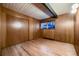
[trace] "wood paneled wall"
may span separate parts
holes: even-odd
[[[2,11],[2,12],[1,16],[2,14],[1,18],[2,18],[1,23],[1,27],[2,31],[1,29],[2,34],[1,32],[2,36],[1,35],[2,39],[1,37],[1,43],[2,47],[5,47],[6,39],[6,13]]]
[[[34,38],[34,20],[31,18],[29,18],[29,40],[33,40]]]
[[[55,39],[55,30],[53,29],[54,30],[50,29],[47,29],[43,30],[43,37],[46,38],[51,39]]]
[[[29,31],[28,26],[28,20],[26,19],[21,18],[12,16],[7,14],[6,18],[7,20],[7,33],[6,37],[7,35],[6,42],[6,46],[9,46],[20,43],[25,41],[28,40],[28,32],[29,34],[28,29]],[[20,26],[21,25],[21,27],[17,27]],[[17,24],[18,23],[20,24]]]
[[[71,43],[74,43],[74,17],[72,15],[66,14],[65,14],[58,16],[58,18],[57,19],[53,19],[54,22],[55,20],[55,29],[53,30],[45,29],[47,30],[42,30],[43,36],[44,38],[48,38],[53,39],[59,41]],[[46,22],[47,22],[47,21],[46,20]]]
[[[0,56],[1,54],[1,10],[2,12],[1,7],[1,3],[0,6]]]
[[[19,13],[12,10],[8,9],[4,7],[2,7],[2,13],[0,13],[1,19],[2,17],[1,22],[1,26],[2,28],[0,30],[2,29],[2,31],[0,32],[2,32],[0,36],[1,36],[2,39],[1,40],[2,44],[1,42],[1,48],[3,48],[16,44],[20,43],[24,41],[35,39],[39,38],[41,36],[37,34],[41,33],[40,32],[39,27],[39,20],[35,19],[25,15]],[[23,22],[22,23],[24,28],[19,29],[21,30],[13,28],[12,28],[10,24],[11,24],[15,21]],[[3,24],[3,25],[2,26],[2,24]]]
[[[75,47],[78,55],[79,57],[79,7],[75,17],[75,41],[74,39],[75,43]]]
[[[34,19],[36,20],[32,19],[34,18],[29,18],[29,40],[31,40],[36,39],[40,37],[40,24],[39,20]]]
[[[6,14],[5,14],[2,9],[2,5],[0,3],[0,48],[3,49],[1,48],[5,46],[6,33],[6,16],[5,18]]]
[[[40,27],[40,21],[38,20],[34,20],[34,39],[36,39],[41,38],[40,34],[41,36],[40,32],[41,34]]]
[[[55,22],[56,22],[55,35],[55,40],[66,42],[70,43],[74,43],[74,19],[72,15],[66,14],[62,14],[64,15],[61,15],[57,18]]]
[[[50,39],[54,39],[55,41],[55,29],[43,29],[45,30],[41,30],[42,35],[41,33],[42,36],[41,37]],[[54,23],[56,18],[48,18],[45,20],[41,21],[41,23],[44,22],[48,22],[53,21]]]

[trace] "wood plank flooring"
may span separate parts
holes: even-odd
[[[72,44],[65,43],[51,40],[45,39],[37,39],[39,40],[35,40],[27,41],[23,43],[19,44],[6,48],[2,50],[2,55],[5,56],[76,56],[77,55],[74,47]]]

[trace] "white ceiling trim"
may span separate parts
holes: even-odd
[[[32,4],[30,3],[6,3],[4,4],[3,5],[3,6],[10,9],[23,14],[37,19],[45,19],[51,17],[49,16],[45,13]]]
[[[66,13],[70,13],[72,5],[74,4],[72,3],[46,3],[46,5],[48,5],[50,9],[53,9],[57,15],[61,15]]]

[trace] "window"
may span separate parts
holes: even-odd
[[[41,23],[41,29],[55,29],[55,22],[47,22],[45,23]]]
[[[41,29],[47,29],[47,23],[41,23]]]
[[[53,22],[48,22],[47,27],[49,29],[55,29],[55,23]]]

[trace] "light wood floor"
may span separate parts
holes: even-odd
[[[74,46],[71,44],[60,42],[46,39],[37,39],[39,40],[34,40],[25,42],[17,45],[6,48],[2,50],[2,55],[5,56],[76,56],[76,54]]]

